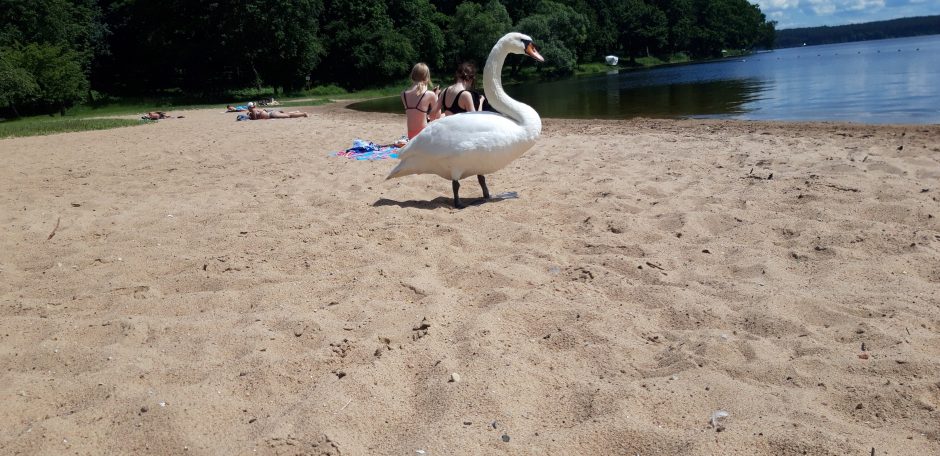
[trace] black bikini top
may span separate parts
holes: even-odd
[[[415,106],[413,107],[408,106],[406,99],[406,92],[402,92],[402,96],[403,102],[406,108],[406,111],[413,109],[426,114],[426,115],[430,114],[432,108],[430,105],[427,109],[427,111],[424,111],[418,108],[422,99],[429,92],[425,91],[419,98]]]
[[[463,92],[471,92],[468,90],[461,90],[451,102],[450,106],[446,106],[446,110],[449,111],[453,114],[457,114],[467,112],[467,111],[459,105],[458,101]],[[472,91],[471,94],[472,97]]]

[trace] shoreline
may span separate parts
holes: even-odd
[[[760,124],[801,127],[806,126],[810,127],[817,126],[827,127],[838,126],[901,128],[922,128],[933,129],[940,128],[940,123],[913,124],[909,123],[874,123],[852,122],[840,120],[783,120],[741,119],[706,117],[654,117],[610,118],[578,118],[542,117],[543,120],[551,120],[561,122],[602,122],[625,123],[651,121],[697,122],[703,124],[720,123]],[[349,108],[350,105],[360,102],[384,98],[391,98],[395,95],[366,98],[351,100],[333,100],[326,105],[334,105],[339,108],[355,113],[370,114],[376,114],[392,116],[404,114],[380,111],[368,111]]]
[[[930,454],[940,452],[940,392],[935,373],[940,371],[940,126],[714,120],[543,120],[543,135],[532,150],[487,180],[492,193],[507,198],[454,211],[448,181],[429,175],[383,181],[394,161],[364,162],[326,155],[360,139],[399,138],[404,128],[404,115],[351,111],[340,102],[309,108],[310,118],[240,122],[215,110],[187,110],[185,117],[138,127],[0,140],[0,225],[0,354],[6,414],[0,415],[0,450],[11,453],[214,453],[437,454],[475,453],[720,454]],[[476,183],[467,180],[462,197],[480,197]],[[730,413],[716,429],[709,420],[717,410]]]

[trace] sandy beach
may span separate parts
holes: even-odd
[[[215,110],[185,111],[183,117],[130,128],[0,140],[0,454],[26,454],[608,455],[940,455],[940,127],[684,120],[585,121],[544,119],[543,137],[531,151],[487,180],[497,200],[453,210],[449,182],[433,175],[383,181],[395,160],[361,161],[328,156],[359,138],[390,142],[404,133],[404,116],[357,112],[334,104],[306,109],[310,118],[245,122]],[[460,193],[468,201],[481,195],[475,179],[467,179]]]

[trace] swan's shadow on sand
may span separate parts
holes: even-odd
[[[373,207],[394,206],[398,206],[402,208],[413,208],[429,210],[433,210],[441,208],[453,208],[453,198],[438,197],[429,201],[407,200],[409,201],[398,201],[382,198],[373,203]],[[479,206],[485,204],[497,203],[506,200],[519,198],[517,192],[504,192],[493,196],[488,200],[481,198],[469,198],[461,197],[461,201],[467,209],[472,206]]]

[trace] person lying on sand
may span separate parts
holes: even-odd
[[[175,117],[169,115],[165,112],[159,111],[149,112],[145,115],[141,117],[142,119],[149,120],[171,119]],[[177,116],[177,118],[182,118],[182,116]]]
[[[240,105],[238,106],[226,105],[227,112],[244,112],[248,110],[248,108],[249,107]]]
[[[250,106],[248,109],[248,115],[251,120],[279,119],[286,118],[308,117],[308,114],[304,112],[298,111],[285,112],[280,110],[266,110],[258,108],[254,106]]]

